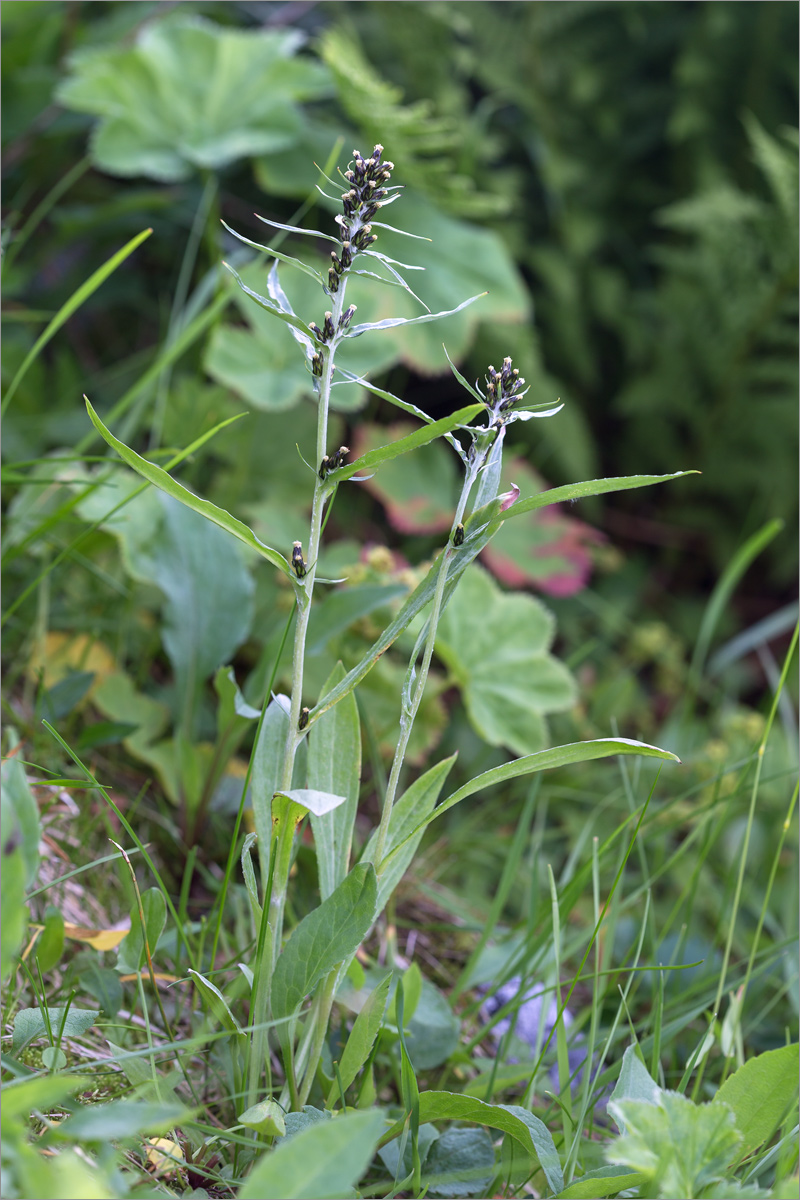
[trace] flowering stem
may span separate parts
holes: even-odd
[[[485,457],[481,457],[471,463],[467,471],[446,547],[443,551],[428,623],[428,632],[422,662],[410,703],[403,699],[400,722],[401,730],[395,752],[382,810],[374,856],[375,871],[379,876],[385,852],[390,820],[403,763],[414,722],[424,691],[435,646],[436,637],[450,561],[459,550],[454,541],[455,534],[461,524],[471,490]],[[409,668],[409,675],[413,671],[414,663],[413,658]]]

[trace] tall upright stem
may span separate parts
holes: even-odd
[[[435,646],[436,637],[450,561],[458,551],[453,539],[456,531],[462,520],[471,489],[483,462],[483,458],[471,464],[467,471],[446,547],[443,551],[428,623],[428,632],[422,662],[410,704],[403,703],[400,721],[401,731],[395,752],[383,806],[374,855],[375,872],[379,875],[386,847],[389,826],[402,766],[415,719],[424,691]],[[413,669],[413,661],[408,670]]]
[[[320,545],[325,502],[332,489],[316,472],[309,537],[307,569],[299,591],[293,650],[291,700],[288,727],[279,787],[283,792],[291,789],[294,766],[297,750],[306,733],[299,727],[302,703],[305,651]],[[328,417],[336,350],[345,333],[338,328],[345,307],[346,277],[342,277],[338,291],[332,297],[331,319],[336,333],[321,350],[324,366],[320,381],[316,453],[316,463],[320,464],[326,453]],[[288,870],[276,872],[271,896],[269,900],[273,933],[273,957],[277,957],[280,951],[288,875]]]

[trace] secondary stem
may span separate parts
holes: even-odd
[[[400,735],[395,752],[383,806],[374,855],[375,872],[379,875],[385,851],[390,820],[403,763],[414,722],[424,691],[435,646],[437,629],[441,611],[450,560],[458,550],[453,541],[454,535],[462,520],[471,489],[483,462],[483,458],[470,465],[462,489],[447,544],[443,552],[428,624],[428,633],[422,662],[410,705],[402,710]]]

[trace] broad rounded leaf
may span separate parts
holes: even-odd
[[[239,1200],[330,1200],[350,1194],[369,1164],[384,1126],[383,1114],[378,1110],[373,1109],[336,1119],[316,1121],[262,1156],[256,1163],[238,1193]]]
[[[797,1101],[798,1087],[798,1045],[792,1044],[769,1051],[747,1061],[722,1084],[715,1098],[727,1104],[733,1111],[737,1128],[744,1137],[741,1153],[750,1153],[770,1137],[786,1115],[789,1106]]]
[[[72,57],[71,73],[58,90],[57,100],[66,107],[101,117],[91,143],[92,160],[103,170],[121,176],[144,175],[169,182],[186,178],[195,169],[219,169],[240,158],[283,150],[295,142],[303,126],[298,101],[317,96],[328,90],[328,71],[317,62],[294,57],[301,39],[295,32],[229,30],[200,18],[181,16],[146,24],[133,47],[83,51]]]
[[[492,745],[505,746],[522,755],[534,752],[546,746],[547,732],[544,716],[549,712],[564,711],[576,701],[576,686],[567,668],[549,653],[554,634],[554,619],[539,601],[528,595],[503,593],[483,568],[470,566],[443,615],[438,629],[436,647],[461,691],[471,723],[480,735]]]

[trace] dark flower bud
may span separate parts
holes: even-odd
[[[293,546],[291,560],[291,564],[297,578],[302,578],[306,575],[307,566],[303,558],[302,545],[300,541],[294,541]]]
[[[331,256],[333,268],[339,276],[342,274],[343,266],[341,260],[339,259],[334,251],[332,251]]]
[[[329,469],[330,459],[326,454],[322,459],[318,473],[320,479],[324,480]]]
[[[464,541],[464,527],[462,523],[459,523],[456,528],[453,535],[453,545],[457,547],[462,545]]]
[[[324,335],[326,342],[331,340],[334,336],[335,330],[332,318],[332,313],[328,310],[325,314],[323,330],[324,330]]]
[[[307,727],[309,719],[309,711],[308,707],[302,707],[298,723],[298,729],[301,731]]]
[[[322,354],[317,352],[312,355],[311,364],[312,374],[316,377],[320,377],[323,375],[324,367],[324,362]]]
[[[325,342],[325,338],[323,332],[316,323],[312,321],[309,325],[309,328],[316,339],[321,342]]]
[[[348,170],[344,172],[344,177],[349,181],[354,181],[354,174],[352,170],[348,169]]]
[[[342,315],[339,320],[339,330],[346,328],[349,324],[358,306],[351,304],[348,308]]]
[[[337,292],[339,288],[339,277],[334,268],[331,266],[328,276],[328,286],[329,290],[332,294]]]
[[[375,144],[373,151],[373,157],[376,162],[380,161],[380,158],[384,148],[382,144]]]
[[[361,218],[365,221],[369,221],[377,215],[380,205],[376,203],[371,203],[364,207],[361,212]]]
[[[342,244],[341,262],[343,269],[348,269],[352,262],[352,249],[350,241],[344,241]]]

